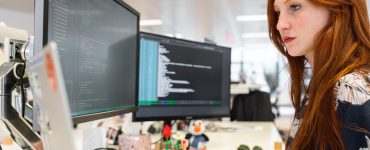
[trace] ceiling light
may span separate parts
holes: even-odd
[[[183,38],[183,35],[179,33],[175,33],[175,37],[178,38]]]
[[[178,38],[180,39],[184,37],[183,36],[181,33],[177,33],[173,34],[169,33],[164,35],[167,35],[165,36]]]
[[[237,16],[236,19],[238,21],[266,21],[267,19],[267,15],[263,14],[265,15],[249,15]]]
[[[174,37],[174,35],[172,34],[164,34],[169,37]]]
[[[162,21],[158,19],[154,19],[150,20],[140,20],[140,26],[152,26],[161,25],[162,23]]]
[[[243,33],[242,36],[244,38],[268,38],[269,37],[267,32],[260,32],[258,33]]]

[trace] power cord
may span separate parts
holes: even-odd
[[[24,78],[26,66],[26,49],[30,42],[29,40],[26,44],[25,49],[23,51],[24,55],[22,56],[24,56],[23,67],[21,74],[21,89],[22,105],[22,117],[25,117],[25,113],[26,99],[25,91],[24,86]]]
[[[117,149],[111,148],[96,148],[93,150],[115,150]]]

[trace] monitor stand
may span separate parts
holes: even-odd
[[[12,106],[12,91],[15,86],[17,86],[17,81],[13,73],[13,69],[16,67],[16,63],[12,62],[4,62],[0,67],[0,96],[1,94],[0,101],[0,114],[1,122],[2,120],[11,134],[12,139],[23,149],[42,149],[42,145],[41,138],[37,133],[32,130],[32,128],[25,119],[21,117],[19,113]]]

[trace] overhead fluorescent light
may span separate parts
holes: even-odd
[[[267,32],[260,32],[258,33],[244,33],[242,34],[242,38],[268,38],[269,37]]]
[[[154,19],[150,20],[140,20],[140,26],[152,26],[161,25],[162,23],[162,21],[158,19]]]
[[[169,33],[170,34],[164,34],[169,37],[174,37],[174,35]]]
[[[267,19],[267,15],[263,14],[265,15],[249,15],[237,16],[236,19],[238,21],[266,21]]]
[[[175,33],[175,37],[178,38],[183,38],[183,35],[180,33]]]
[[[183,38],[183,35],[181,33],[177,33],[173,34],[169,33],[164,35],[167,35],[165,36],[178,38]]]

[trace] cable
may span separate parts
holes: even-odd
[[[26,45],[23,51],[24,55],[24,59],[23,64],[24,65],[21,73],[21,88],[22,104],[22,117],[26,116],[25,115],[25,114],[26,98],[24,86],[24,79],[26,64],[26,49],[30,42],[29,40],[26,44]]]
[[[96,148],[93,150],[115,150],[117,149],[111,148]]]

